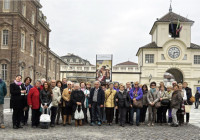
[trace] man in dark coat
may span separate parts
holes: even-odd
[[[100,83],[99,81],[95,81],[94,86],[96,86],[92,89],[91,89],[90,93],[89,102],[89,108],[92,108],[92,120],[91,124],[92,126],[95,125],[95,120],[96,122],[95,116],[97,116],[98,125],[101,126],[102,120],[101,115],[102,117],[101,112],[101,108],[103,108],[104,107],[105,95],[104,91],[100,88]]]
[[[200,91],[197,90],[195,96],[195,109],[198,109],[199,105],[200,92]]]

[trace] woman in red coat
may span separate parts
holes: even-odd
[[[29,107],[32,109],[32,127],[35,128],[39,126],[40,113],[40,91],[41,81],[37,80],[34,87],[30,89],[29,93],[27,98]]]

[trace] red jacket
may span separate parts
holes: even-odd
[[[32,88],[31,88],[28,94],[27,100],[28,102],[29,107],[31,105],[32,105],[32,109],[39,109],[40,107],[40,93],[38,89],[36,88],[38,87],[34,87]]]

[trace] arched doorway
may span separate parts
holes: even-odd
[[[183,78],[184,80],[183,74],[180,70],[175,68],[170,68],[172,69],[168,69],[164,75],[164,81],[166,85],[169,85],[170,83],[170,86],[173,81],[177,81],[177,83],[183,83]]]

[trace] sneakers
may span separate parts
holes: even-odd
[[[93,126],[96,124],[93,122],[92,121],[90,125]]]
[[[101,122],[98,122],[98,126],[101,126]]]

